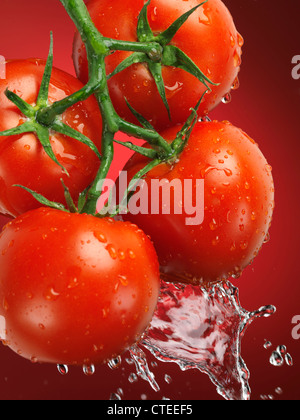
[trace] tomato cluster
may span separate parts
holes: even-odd
[[[205,287],[240,275],[256,256],[268,234],[274,206],[274,185],[270,166],[254,141],[241,130],[226,122],[209,121],[206,116],[238,83],[243,39],[236,29],[231,15],[221,0],[209,0],[202,3],[198,0],[152,0],[146,3],[142,0],[89,0],[87,10],[106,47],[120,41],[117,48],[105,57],[107,77],[107,92],[76,101],[51,119],[47,113],[51,105],[63,104],[85,90],[92,77],[89,72],[93,67],[85,45],[92,46],[95,39],[82,41],[80,31],[74,37],[73,59],[78,79],[54,67],[46,84],[49,63],[39,59],[15,60],[6,63],[6,78],[0,81],[0,212],[13,218],[5,227],[0,236],[0,317],[5,326],[1,339],[14,351],[31,361],[81,365],[107,362],[140,340],[154,314],[160,289],[160,280],[189,283]],[[182,190],[167,213],[162,198],[157,201],[158,213],[129,212],[119,221],[112,215],[88,214],[87,194],[107,158],[107,135],[117,115],[125,128],[137,137],[157,139],[157,143],[135,148],[136,152],[123,170],[128,172],[128,183],[142,173],[147,189],[148,204],[152,201],[151,182],[193,181],[191,190]],[[204,181],[203,223],[186,223],[190,213],[183,211],[182,197],[196,194],[197,181]],[[107,118],[107,94],[111,99],[111,118]],[[75,0],[79,10],[86,10],[82,0]],[[46,101],[40,99],[48,86]],[[157,47],[139,53],[151,44]],[[155,157],[157,163],[150,168],[151,162]],[[173,22],[179,23],[175,31]],[[94,90],[101,89],[101,82]]]

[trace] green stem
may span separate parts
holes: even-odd
[[[83,41],[88,49],[92,49],[96,54],[102,55],[106,55],[109,53],[109,49],[108,49],[103,41],[103,37],[96,28],[93,23],[90,16],[86,6],[82,0],[60,0],[60,1],[75,24],[77,28],[81,35]]]
[[[85,100],[93,94],[97,89],[99,85],[99,81],[90,80],[82,89],[59,101],[55,102],[51,105],[47,107],[39,109],[36,115],[36,118],[38,122],[44,125],[49,126],[52,124],[57,116],[62,114],[69,108],[77,103]]]
[[[118,207],[116,214],[113,215],[115,216],[118,214],[124,214],[124,210],[128,210],[128,202],[133,194],[134,194],[135,190],[138,185],[139,181],[153,169],[157,166],[161,164],[161,160],[159,159],[154,159],[143,168],[134,176],[130,182],[129,186],[125,193],[123,198],[119,206]]]
[[[92,185],[87,194],[86,202],[81,211],[83,213],[91,214],[96,215],[97,203],[100,196],[101,196],[103,184],[106,178],[114,158],[114,149],[113,140],[114,134],[110,132],[106,126],[105,126],[103,130],[102,141],[102,162],[99,170],[95,179]]]
[[[119,127],[122,132],[129,135],[133,136],[137,138],[143,139],[152,145],[157,146],[164,150],[167,156],[173,155],[173,150],[171,145],[158,133],[154,131],[137,126],[120,118],[119,121]]]
[[[162,48],[160,44],[155,42],[144,42],[126,41],[122,41],[109,38],[103,38],[103,41],[106,46],[110,51],[114,51],[116,50],[120,51],[137,52],[142,52],[147,54],[151,54],[154,50],[162,52]]]

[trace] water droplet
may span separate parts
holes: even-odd
[[[58,364],[57,366],[58,372],[62,375],[67,375],[69,371],[68,366],[63,364]]]
[[[50,301],[54,301],[58,299],[60,295],[61,294],[57,292],[53,286],[49,286],[47,290],[45,291],[44,295],[45,299]]]
[[[110,244],[108,245],[107,245],[106,249],[108,252],[110,256],[113,260],[117,259],[117,252],[114,246]]]
[[[7,312],[9,308],[9,305],[7,300],[4,296],[3,301],[3,309]]]
[[[216,238],[212,240],[212,244],[213,246],[217,246],[219,244],[220,240],[219,236],[216,236]]]
[[[111,393],[109,400],[121,400],[121,396],[117,393]]]
[[[230,169],[226,168],[224,169],[225,175],[229,177],[233,175],[232,171]]]
[[[244,39],[241,34],[238,33],[237,36],[238,43],[239,47],[242,47],[244,44]]]
[[[137,382],[138,379],[136,374],[135,373],[131,373],[128,378],[128,381],[131,383]]]
[[[157,19],[158,12],[158,8],[156,7],[155,7],[151,10],[151,14],[150,17],[151,15],[151,20],[154,21]]]
[[[131,250],[128,250],[128,254],[130,259],[135,259],[136,257],[135,253]]]
[[[218,227],[218,225],[215,219],[213,219],[210,223],[209,225],[211,230],[213,231],[217,229]]]
[[[105,243],[107,242],[107,238],[106,237],[103,233],[99,232],[94,232],[94,235],[98,241],[99,240],[101,243]]]
[[[240,53],[239,55],[238,51],[235,51],[233,59],[234,59],[234,65],[235,67],[239,67],[241,64],[242,63]]]
[[[240,247],[242,250],[246,250],[248,248],[249,244],[247,241],[243,241],[240,243]]]
[[[233,90],[237,90],[240,86],[240,82],[238,76],[234,81],[231,88]]]
[[[83,372],[86,376],[90,376],[94,375],[95,371],[95,367],[92,363],[91,365],[83,365]]]
[[[122,275],[118,275],[118,278],[120,282],[122,285],[123,286],[125,287],[128,286],[128,279],[127,277]]]
[[[108,316],[110,309],[108,308],[103,308],[102,311],[102,315],[103,319],[106,319]]]
[[[280,366],[282,366],[284,364],[284,360],[282,356],[279,352],[275,351],[273,352],[272,353],[270,359],[270,364],[277,367]]]
[[[108,362],[108,367],[113,370],[119,368],[122,362],[121,356],[119,356],[113,359]]]
[[[171,376],[170,376],[166,374],[164,378],[166,383],[169,384],[173,381],[172,380]]]
[[[288,366],[292,367],[293,365],[293,361],[292,357],[288,352],[285,356],[285,361]]]
[[[271,348],[272,344],[270,341],[266,341],[264,344],[264,348],[267,349]]]
[[[231,102],[232,98],[231,94],[229,93],[228,93],[223,97],[222,102],[225,104],[229,104]]]
[[[267,164],[266,167],[266,169],[268,173],[272,172],[273,169],[271,165]]]
[[[270,240],[270,233],[268,232],[265,238],[263,243],[265,244],[269,242]]]

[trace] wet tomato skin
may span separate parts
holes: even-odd
[[[70,176],[63,173],[61,168],[47,156],[35,134],[27,133],[19,136],[0,137],[0,213],[10,216],[16,216],[32,209],[39,207],[39,203],[28,193],[12,185],[19,184],[29,188],[43,195],[52,201],[65,203],[64,192],[61,182],[61,177],[69,189],[75,202],[78,198],[78,194],[86,188],[93,180],[99,167],[99,159],[89,147],[72,138],[56,133],[52,133],[50,140],[54,152],[58,160],[67,170]],[[45,61],[36,59],[27,60],[11,60],[6,65],[6,79],[0,80],[0,131],[8,130],[21,124],[25,121],[25,117],[12,102],[7,99],[4,93],[7,88],[13,91],[31,105],[35,106],[45,66]],[[100,151],[101,145],[101,132],[102,128],[101,115],[95,98],[91,97],[87,100],[77,104],[67,110],[62,116],[63,122],[90,138]],[[82,83],[74,77],[54,67],[52,74],[49,92],[49,103],[60,100],[82,88]]]
[[[100,219],[86,215],[76,215],[45,208],[41,208],[29,212],[10,222],[1,233],[0,244],[0,262],[1,266],[0,281],[0,313],[5,321],[5,336],[1,338],[5,344],[25,358],[38,362],[82,365],[90,363],[101,363],[119,355],[139,339],[151,320],[158,298],[160,283],[157,257],[152,243],[140,229],[128,222],[118,222],[108,218]]]
[[[239,276],[257,255],[268,234],[274,207],[274,184],[271,169],[256,143],[245,133],[228,122],[214,122],[197,123],[186,147],[176,163],[172,165],[162,164],[147,175],[146,180],[148,187],[150,202],[150,182],[155,179],[179,180],[192,179],[204,179],[204,222],[200,225],[189,227],[186,223],[187,213],[177,214],[172,210],[170,215],[158,214],[128,214],[125,218],[135,223],[151,237],[157,251],[163,276],[170,280],[207,285],[235,276]],[[145,163],[145,158],[135,154],[126,167],[129,180]],[[179,128],[175,127],[161,133],[168,140],[174,139]],[[176,203],[177,207],[182,207],[182,203]],[[160,195],[160,210],[162,205]]]
[[[198,9],[178,31],[171,43],[184,51],[209,79],[219,86],[210,86],[212,91],[206,95],[199,109],[199,114],[206,114],[220,103],[222,99],[231,91],[232,86],[238,87],[238,74],[240,69],[243,38],[237,31],[230,13],[222,1],[218,0],[210,0]],[[206,89],[204,85],[193,76],[181,69],[168,66],[161,68],[166,90],[166,95],[170,108],[172,121],[170,121],[165,107],[158,92],[153,78],[145,65],[138,63],[116,75],[109,80],[110,95],[119,115],[129,121],[137,123],[128,107],[124,98],[158,130],[162,130],[175,124],[185,122],[190,113],[190,108],[194,107]],[[145,2],[141,0],[114,0],[113,5],[110,0],[90,0],[87,5],[94,24],[104,36],[127,41],[137,41],[136,31],[139,14]],[[152,31],[156,34],[163,32],[180,16],[201,3],[201,0],[152,0],[148,9],[148,18]],[[74,40],[73,59],[77,75],[85,84],[88,79],[88,66],[85,48],[78,32]],[[122,51],[117,51],[106,58],[107,75],[111,73],[130,53]]]

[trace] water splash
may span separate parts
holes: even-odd
[[[219,394],[227,400],[249,400],[251,395],[249,384],[249,372],[241,356],[241,340],[248,326],[257,318],[270,316],[277,310],[272,306],[265,306],[254,312],[248,312],[242,308],[239,301],[238,290],[228,282],[213,287],[208,291],[199,287],[188,285],[176,285],[162,282],[161,294],[155,315],[150,326],[147,336],[140,345],[147,349],[159,360],[163,362],[174,362],[184,371],[191,369],[196,369],[207,374],[215,385]],[[145,367],[145,353],[139,354],[142,359],[137,360],[137,353],[141,348],[135,345],[134,352],[138,374],[150,383],[153,389],[159,389],[151,372],[149,377],[149,369],[147,364]]]
[[[226,400],[250,400],[251,394],[249,383],[249,371],[241,356],[241,341],[248,327],[255,319],[272,316],[277,309],[273,306],[265,306],[253,312],[249,312],[240,306],[238,289],[229,282],[213,286],[209,291],[197,286],[161,282],[161,292],[156,311],[149,328],[141,342],[131,347],[125,360],[128,365],[134,365],[136,372],[129,375],[128,379],[130,383],[136,382],[138,377],[149,383],[154,392],[160,392],[160,387],[149,367],[146,355],[143,348],[148,350],[158,361],[175,363],[184,371],[191,369],[196,369],[203,373],[207,374],[216,387],[218,393]],[[279,366],[285,363],[292,366],[293,361],[285,346],[278,346],[271,356],[270,361],[273,365]],[[120,356],[108,362],[109,369],[118,369],[123,361]],[[83,366],[83,373],[89,376],[94,374],[95,366]],[[123,392],[118,391],[110,395],[110,400],[122,400]],[[64,365],[57,365],[58,371],[63,375],[68,374],[68,367]],[[167,384],[171,383],[172,378],[165,374],[165,380]],[[264,348],[269,349],[272,345],[269,341],[265,341]],[[151,367],[157,367],[157,362],[151,362]]]

